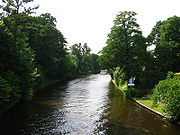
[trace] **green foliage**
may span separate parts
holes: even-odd
[[[77,76],[77,72],[76,72],[78,68],[78,60],[76,56],[71,54],[67,54],[69,55],[66,55],[64,63],[64,67],[65,69],[64,70],[66,74],[65,78],[66,77],[67,78],[72,78],[76,76]]]
[[[73,64],[74,63],[76,68],[74,69],[73,70],[73,74],[80,75],[88,74],[93,73],[99,73],[100,71],[100,66],[98,62],[98,58],[99,56],[95,54],[91,54],[90,52],[91,50],[86,43],[83,46],[80,42],[79,44],[75,44],[70,47],[70,55],[74,57],[73,62],[74,60]]]
[[[166,79],[173,79],[174,75],[174,73],[172,72],[168,72],[167,75]]]
[[[0,76],[0,103],[6,102],[10,101],[11,92],[13,91],[13,88],[9,85],[7,81]]]
[[[70,54],[67,52],[66,43],[67,43],[63,35],[56,27],[56,19],[48,13],[37,16],[30,16],[38,6],[34,7],[27,7],[27,3],[33,2],[33,0],[3,0],[0,6],[2,10],[0,24],[0,91],[0,103],[10,102],[13,101],[15,102],[23,99],[27,100],[31,100],[35,92],[40,88],[58,80],[64,80],[81,75],[92,73],[99,72],[100,68],[97,60],[99,56],[95,54],[90,53],[91,49],[85,43],[83,46],[80,44],[72,45]]]
[[[118,86],[122,85],[125,81],[125,75],[123,70],[121,69],[119,68],[121,67],[116,67],[116,70],[114,71],[113,78],[115,80],[115,84]]]
[[[150,45],[154,45],[158,46],[160,43],[161,29],[161,28],[165,21],[158,21],[154,27],[153,28],[150,34],[148,35],[147,40],[149,44]]]
[[[160,81],[158,85],[156,85],[156,86],[153,91],[154,91],[153,95],[154,105],[157,105],[159,101],[165,105],[165,112],[166,112],[173,115],[175,120],[180,118],[180,87],[180,77],[173,77],[172,79],[172,73],[168,73],[167,79],[165,80]]]
[[[169,18],[168,18],[162,26],[161,29],[161,34],[160,39],[161,41],[165,41],[168,42],[173,41],[177,43],[180,43],[180,37],[179,39],[180,31],[180,17],[174,16]]]
[[[107,46],[102,49],[101,53],[100,58],[99,60],[101,65],[107,69],[111,69],[116,67],[120,67],[124,71],[126,80],[133,76],[139,77],[139,73],[141,70],[142,66],[146,65],[145,64],[144,58],[148,56],[146,49],[147,46],[145,42],[146,42],[145,38],[143,37],[138,24],[137,25],[136,19],[135,17],[136,13],[131,11],[123,11],[125,12],[120,12],[116,17],[114,21],[114,25],[111,30],[111,33],[108,35]]]
[[[92,66],[93,68],[92,69],[93,73],[99,73],[101,69],[101,67],[98,60],[99,59],[99,55],[95,54],[91,54],[90,57],[90,58],[92,61]]]
[[[159,80],[163,79],[162,78],[162,77],[161,73],[157,70],[152,69],[148,69],[146,70],[141,73],[141,77],[139,78],[139,82],[136,83],[139,83],[135,85],[139,85],[136,87],[143,89],[153,89],[156,84],[158,84]]]
[[[0,76],[0,104],[2,104],[6,102],[8,102],[12,100],[16,100],[20,99],[21,95],[20,94],[19,86],[20,80],[19,80],[20,78],[12,72],[8,72],[7,74],[6,72],[6,78],[2,78],[2,76]]]
[[[160,34],[160,38],[159,42],[160,42],[155,49],[155,50],[154,54],[156,58],[156,62],[158,67],[160,71],[164,73],[164,77],[166,75],[168,71],[177,72],[179,72],[180,68],[179,62],[180,60],[180,39],[180,17],[174,16],[169,18],[168,18],[163,24],[161,27]]]
[[[147,94],[147,90],[143,89],[129,88],[124,91],[124,92],[127,98],[128,97],[130,98],[135,97],[142,97],[146,95]]]
[[[10,92],[6,95],[10,96],[5,96],[7,101],[16,100],[26,99],[27,100],[31,99],[36,89],[40,87],[45,85],[50,80],[61,79],[65,76],[66,72],[65,64],[66,48],[65,46],[66,42],[63,36],[60,31],[56,29],[56,24],[55,26],[56,19],[49,14],[43,14],[40,16],[28,16],[25,12],[21,13],[18,11],[15,13],[13,12],[19,9],[13,8],[15,0],[11,2],[9,8],[8,17],[4,16],[0,22],[0,70],[0,74],[5,81],[8,83],[4,82],[7,89],[11,88]],[[24,5],[32,0],[28,1],[17,1]],[[8,5],[10,1],[5,1],[6,6]],[[6,87],[1,86],[5,89]]]
[[[1,69],[0,73],[2,77],[7,79],[7,81],[10,81],[10,78],[14,78],[18,83],[10,84],[12,85],[11,87],[19,86],[18,88],[20,92],[19,91],[17,95],[16,89],[13,89],[14,95],[13,93],[14,98],[19,99],[20,95],[19,93],[21,93],[22,97],[26,98],[26,96],[28,92],[27,90],[32,88],[33,86],[33,81],[31,80],[35,80],[36,77],[34,73],[35,67],[34,59],[34,55],[35,55],[33,51],[29,46],[27,42],[27,37],[25,33],[20,31],[19,27],[16,23],[14,19],[15,16],[12,16],[10,17],[3,18],[2,24],[0,26],[0,32],[1,30],[0,37],[0,53],[1,51],[0,57],[2,58],[0,61],[0,65]]]
[[[7,72],[5,75],[5,79],[7,80],[9,85],[10,85],[13,90],[11,93],[11,98],[9,99],[14,100],[19,100],[21,97],[20,85],[21,81],[19,76],[14,74],[13,72]]]
[[[2,0],[2,5],[0,5],[0,6],[4,12],[2,13],[6,16],[10,16],[9,15],[22,13],[28,15],[36,12],[33,11],[35,10],[40,6],[29,7],[25,6],[29,3],[34,1],[32,0]]]

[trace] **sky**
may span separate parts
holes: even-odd
[[[161,20],[162,21],[166,19],[175,15],[180,17],[180,0],[34,0],[34,4],[40,6],[38,10],[36,11],[38,15],[42,13],[49,13],[57,19],[57,28],[61,31],[69,45],[72,45],[76,43],[87,43],[90,48],[91,48],[93,53],[98,53],[106,44],[107,36],[110,32],[113,25],[113,21],[118,13],[118,12],[123,11],[135,11],[137,14],[136,18],[138,23],[139,24],[145,38],[151,31],[156,22]]]

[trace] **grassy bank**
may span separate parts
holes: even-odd
[[[161,103],[158,104],[160,105],[153,107],[152,104],[153,106],[153,101],[150,99],[136,98],[134,98],[134,100],[140,103],[154,111],[156,111],[162,114],[164,113],[163,109],[165,109],[163,104]]]
[[[134,98],[132,99],[136,101],[136,102],[141,104],[145,106],[144,107],[148,108],[155,112],[157,112],[161,114],[165,113],[164,112],[163,109],[164,111],[164,105],[160,103],[159,104],[159,105],[154,107],[152,106],[153,102],[150,98]],[[125,95],[125,91],[128,90],[127,83],[127,82],[123,84],[120,86],[118,86],[116,85],[114,80],[112,80],[112,81],[118,89],[120,89]],[[135,91],[138,89],[134,89]]]

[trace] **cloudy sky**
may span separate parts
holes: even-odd
[[[113,21],[116,15],[120,11],[134,11],[138,14],[136,17],[144,36],[147,36],[150,32],[152,28],[156,23],[158,21],[167,19],[167,18],[175,15],[180,16],[180,0],[34,0],[36,5],[39,4],[40,8],[38,9],[37,14],[49,12],[57,19],[57,27],[63,34],[69,44],[70,45],[81,42],[82,43],[87,43],[92,50],[92,52],[96,53],[102,49],[102,47],[106,45],[107,35],[110,31],[110,30],[113,25]]]

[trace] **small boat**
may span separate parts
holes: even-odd
[[[108,75],[108,71],[106,70],[101,70],[100,75]]]

